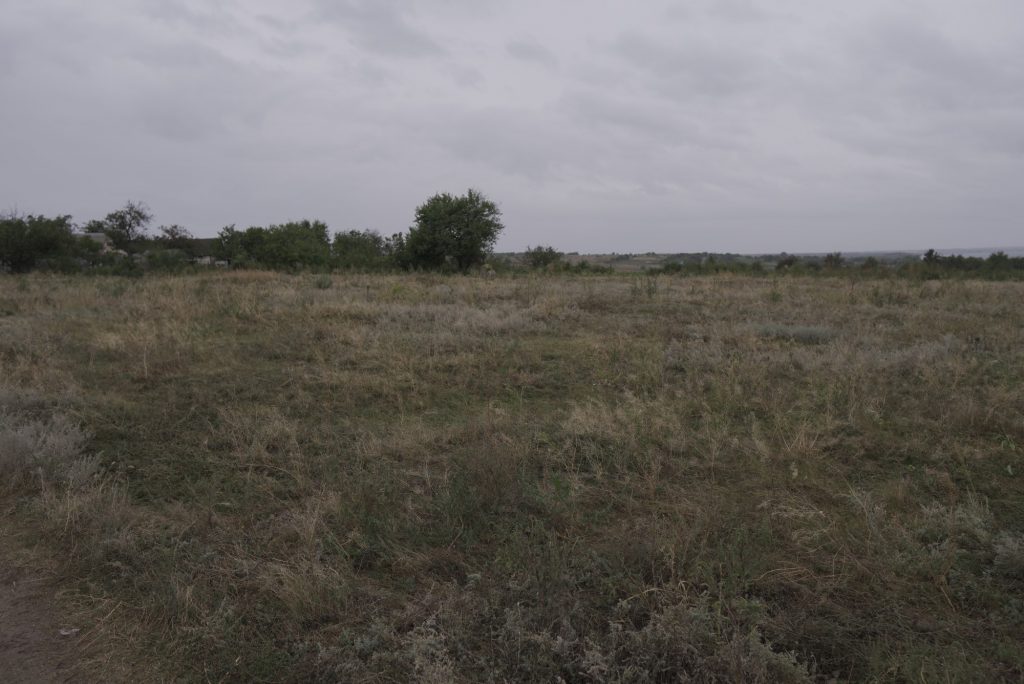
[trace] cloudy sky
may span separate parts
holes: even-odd
[[[146,201],[160,223],[179,223],[206,237],[226,224],[261,225],[297,218],[320,218],[336,230],[371,228],[388,234],[409,227],[416,206],[433,193],[477,187],[501,205],[507,229],[497,248],[511,251],[538,244],[585,252],[806,251],[1022,245],[1024,239],[1024,3],[1019,0],[699,0],[648,2],[445,0],[94,0],[3,0],[0,42],[0,208],[94,219],[132,199]]]

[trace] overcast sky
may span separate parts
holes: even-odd
[[[692,0],[681,2],[434,0],[193,0],[0,0],[0,208],[95,219],[133,199],[148,203],[159,223],[184,225],[200,236],[213,236],[224,224],[259,225],[301,218],[323,219],[334,230],[371,228],[387,234],[408,228],[417,205],[436,192],[478,188],[501,205],[506,225],[499,251],[541,244],[580,252],[808,251],[1021,245],[1024,241],[1024,5],[1020,0]]]

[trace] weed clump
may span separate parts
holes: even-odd
[[[61,414],[45,415],[43,400],[34,395],[5,388],[0,390],[0,471],[10,487],[17,488],[35,480],[40,485],[50,482],[59,483],[76,490],[87,484],[98,471],[98,460],[84,455],[84,445],[89,437],[80,427]]]
[[[997,571],[1003,575],[1020,580],[1024,580],[1024,537],[1004,532],[997,537],[994,543],[994,565]]]
[[[836,333],[831,329],[818,326],[810,326],[775,324],[763,324],[755,327],[756,333],[763,338],[784,340],[811,345],[827,343],[836,337]]]

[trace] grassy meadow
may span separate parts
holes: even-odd
[[[317,275],[232,272],[130,279],[48,275],[0,276],[0,531],[13,559],[27,567],[56,567],[60,606],[81,632],[83,678],[99,681],[546,682],[1022,681],[1024,657],[1024,283],[756,277]]]

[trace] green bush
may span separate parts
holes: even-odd
[[[266,227],[251,227],[243,231],[237,230],[233,225],[225,227],[218,235],[218,245],[215,251],[218,258],[227,259],[238,265],[256,265],[274,269],[299,269],[303,268],[322,269],[328,268],[331,263],[331,246],[327,226],[323,222],[305,220]]]
[[[12,214],[0,217],[0,270],[9,270],[13,272],[28,272],[45,260],[55,260],[63,258],[73,258],[79,254],[85,254],[88,250],[82,239],[75,235],[72,228],[70,216],[61,216],[50,218],[39,215],[20,216]]]
[[[336,268],[352,269],[377,270],[386,267],[390,261],[390,241],[374,231],[352,231],[340,232],[334,236],[331,248],[333,263]]]
[[[561,263],[563,258],[563,254],[552,247],[544,247],[539,246],[532,248],[528,247],[524,255],[526,263],[531,269],[542,269],[554,267]]]

